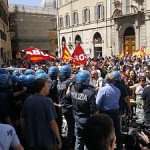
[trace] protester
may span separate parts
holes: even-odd
[[[84,136],[84,140],[86,145],[88,149],[89,150],[114,150],[115,146],[115,132],[113,122],[111,118],[108,115],[102,114],[99,115],[91,116],[87,121],[84,127],[83,134]]]
[[[15,129],[11,126],[7,124],[1,124],[0,122],[0,150],[9,150],[9,148],[13,148],[15,150],[24,150],[24,149],[20,143],[20,142],[16,133]]]
[[[61,148],[62,143],[61,141],[59,132],[57,124],[55,120],[57,116],[54,107],[52,100],[50,98],[46,97],[49,93],[50,85],[49,81],[46,79],[42,79],[40,78],[35,81],[35,92],[36,94],[27,98],[25,102],[21,113],[21,117],[20,122],[23,133],[26,137],[27,139],[27,143],[31,150],[37,149],[42,150],[56,150],[58,145],[58,148]]]
[[[114,75],[110,73],[106,75],[106,85],[99,90],[96,98],[96,102],[98,109],[99,107],[100,112],[104,113],[110,116],[113,121],[115,129],[116,139],[117,146],[117,150],[121,150],[122,148],[120,126],[119,109],[119,101],[121,94],[120,90],[115,86],[113,85],[114,79]]]
[[[142,94],[142,106],[144,110],[144,118],[150,122],[150,86],[146,87],[145,87]]]

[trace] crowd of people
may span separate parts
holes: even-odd
[[[25,60],[10,61],[6,63],[4,63],[0,69],[0,135],[2,135],[0,141],[0,149],[5,150],[9,149],[9,146],[17,150],[29,149],[30,150],[54,150],[58,149],[71,150],[111,150],[115,149],[120,150],[124,148],[122,137],[122,128],[124,120],[123,118],[128,118],[132,124],[132,120],[144,120],[150,122],[150,58],[147,54],[143,59],[137,56],[126,56],[123,58],[116,56],[89,59],[84,65],[76,66],[72,63],[66,63],[60,60],[54,61],[45,61],[35,64],[31,63],[26,64]],[[146,143],[145,147],[139,144],[140,149],[148,149],[149,141],[144,133],[139,134]],[[62,135],[62,127],[65,119],[67,126],[65,139]]]

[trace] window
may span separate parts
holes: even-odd
[[[67,29],[70,25],[70,16],[67,14],[65,17],[65,25]]]
[[[126,14],[129,14],[130,12],[130,0],[126,0]]]
[[[59,6],[63,5],[62,4],[62,0],[59,0]]]
[[[83,23],[87,23],[90,22],[90,12],[89,8],[85,8],[82,12],[82,19]]]
[[[77,12],[73,12],[72,19],[72,25],[77,25],[78,23],[78,13]]]
[[[60,17],[59,20],[59,27],[62,28],[63,28],[63,17]]]
[[[122,1],[123,5],[122,4],[123,8],[123,11],[124,15],[132,13],[131,12],[131,0],[127,0],[123,1],[125,0]]]
[[[95,6],[95,21],[102,20],[104,19],[104,6],[102,4],[98,4],[100,5]]]

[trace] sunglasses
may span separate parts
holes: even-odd
[[[145,80],[140,80],[141,82],[145,82]]]

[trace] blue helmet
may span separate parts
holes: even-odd
[[[59,76],[58,75],[59,70],[58,67],[54,66],[51,66],[48,70],[48,74],[50,77],[54,76],[55,77]]]
[[[8,70],[4,68],[0,68],[0,74],[7,74],[8,72]]]
[[[35,75],[42,73],[44,73],[46,72],[42,69],[38,69],[35,73]]]
[[[16,76],[19,76],[21,74],[20,70],[14,70],[12,74]]]
[[[117,71],[113,71],[112,73],[114,77],[114,80],[117,81],[121,81],[121,76],[119,72]]]
[[[0,87],[5,88],[6,88],[10,85],[9,76],[6,74],[0,74]]]
[[[26,76],[26,75],[23,74],[18,77],[18,78],[20,82],[23,82]]]
[[[60,69],[60,76],[63,76],[70,77],[71,73],[71,68],[67,65],[63,65]]]
[[[35,80],[35,76],[31,75],[27,75],[24,79],[24,82],[23,83],[27,86],[33,86]]]
[[[27,69],[24,73],[26,75],[35,75],[35,71],[31,69]]]
[[[17,76],[13,75],[9,76],[10,81],[13,83],[17,83],[19,80]]]
[[[90,81],[90,73],[87,71],[81,71],[77,73],[76,78],[76,83],[81,84],[88,85]]]
[[[46,75],[45,71],[44,73],[40,73],[36,75],[36,79],[43,78],[41,79],[48,78],[49,77],[47,73]]]

